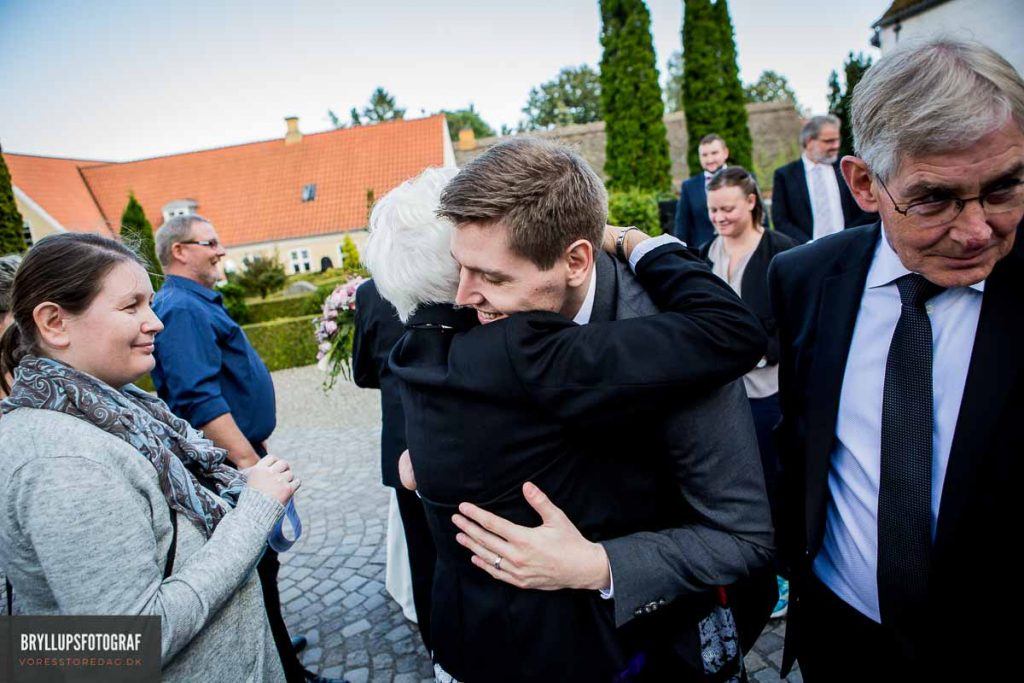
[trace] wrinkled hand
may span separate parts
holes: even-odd
[[[459,505],[460,513],[453,516],[453,521],[462,533],[457,534],[457,541],[473,552],[472,563],[495,578],[520,588],[546,590],[569,588],[584,589],[607,589],[611,581],[607,555],[603,547],[585,539],[564,513],[536,486],[528,482],[523,485],[524,498],[542,518],[541,526],[531,528],[517,525],[469,503]],[[501,560],[497,568],[494,563],[499,556]]]
[[[401,454],[398,465],[400,480],[404,488],[414,492],[417,487],[415,476],[408,448]]]

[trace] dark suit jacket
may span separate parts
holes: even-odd
[[[771,212],[773,225],[775,229],[790,236],[801,244],[810,241],[813,235],[813,212],[802,157],[777,169],[774,174]],[[848,187],[837,162],[834,167],[839,187],[844,223],[847,228],[878,221],[878,214],[864,212],[857,204]]]
[[[985,285],[981,313],[946,473],[933,551],[928,622],[934,627],[921,637],[936,666],[941,666],[946,673],[972,671],[965,680],[992,680],[982,673],[990,666],[1005,667],[1001,653],[1009,653],[1018,632],[1005,620],[1014,618],[1023,594],[1017,562],[1009,561],[1008,550],[1018,532],[1021,461],[1024,445],[1020,422],[1024,409],[1024,320],[1020,309],[1024,298],[1024,244],[1020,227],[1011,253],[996,265]],[[784,672],[799,655],[803,624],[801,594],[823,540],[830,460],[846,361],[868,271],[880,233],[879,222],[840,233],[777,256],[769,271],[770,289],[781,339],[780,394],[783,416],[778,432],[783,460],[784,521],[780,529],[780,549],[792,572]],[[965,595],[964,581],[977,586],[979,595]],[[980,643],[990,655],[979,655],[974,646]],[[982,632],[972,632],[975,625],[982,625]]]
[[[381,389],[382,424],[381,433],[381,462],[382,484],[398,489],[401,485],[398,472],[398,459],[406,447],[404,417],[398,381],[387,366],[387,360],[393,347],[405,330],[393,306],[381,297],[373,281],[369,280],[361,285],[356,292],[355,332],[352,349],[352,362],[353,380],[358,387]]]
[[[675,218],[675,236],[694,249],[699,249],[715,236],[715,229],[709,218],[707,206],[707,198],[704,172],[701,172],[687,179],[682,183]]]
[[[740,376],[761,356],[764,340],[758,324],[731,293],[681,247],[662,247],[641,261],[638,277],[651,287],[656,301],[677,314],[600,324],[597,316],[608,307],[642,314],[644,303],[636,291],[614,291],[623,283],[615,265],[609,278],[599,272],[594,323],[582,327],[551,313],[522,314],[481,327],[461,327],[448,308],[432,307],[416,313],[390,361],[402,381],[409,444],[438,552],[434,597],[434,644],[439,663],[460,680],[608,681],[638,651],[670,653],[678,641],[695,638],[696,614],[705,613],[714,597],[708,582],[728,583],[767,561],[770,551],[770,525],[749,411],[740,415],[738,425],[726,415],[720,421],[727,436],[707,439],[709,450],[696,446],[697,425],[689,422],[663,432],[656,426],[670,405],[686,402],[687,388],[706,388]],[[520,484],[528,479],[538,484],[589,539],[605,542],[615,579],[615,601],[602,601],[595,591],[522,591],[493,580],[469,563],[467,552],[455,543],[450,517],[459,501],[470,500],[516,523],[534,526],[540,521],[521,497]],[[680,494],[677,469],[694,466],[692,500]],[[708,456],[717,447],[727,462]],[[666,441],[679,449],[666,458]]]
[[[779,348],[776,323],[769,299],[767,274],[770,263],[776,255],[797,245],[793,239],[775,230],[766,230],[761,240],[751,256],[744,270],[741,282],[741,300],[759,317],[768,339],[768,345],[765,357],[768,365],[777,365],[779,357]],[[707,243],[700,251],[701,256],[714,266],[709,257],[711,243]]]

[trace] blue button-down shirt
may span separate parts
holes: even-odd
[[[156,363],[152,377],[158,393],[174,413],[198,428],[226,413],[230,413],[241,431],[251,442],[258,443],[269,437],[276,425],[275,395],[271,376],[239,325],[228,316],[219,293],[186,278],[170,275],[154,299],[153,308],[165,326],[154,342]]]

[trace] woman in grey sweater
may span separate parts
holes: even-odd
[[[167,410],[166,405],[130,384],[152,368],[154,337],[163,327],[149,306],[153,288],[139,258],[119,243],[91,235],[67,233],[42,239],[27,255],[15,278],[11,304],[13,322],[0,339],[0,385],[6,372],[13,372],[14,380],[0,410],[0,567],[13,583],[15,613],[42,615],[155,615],[161,617],[161,650],[164,681],[284,681],[284,675],[266,619],[259,580],[254,570],[271,530],[299,484],[286,462],[269,456],[242,474],[223,465],[224,452]],[[165,577],[169,553],[174,557],[170,574]]]

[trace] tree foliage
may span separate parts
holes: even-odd
[[[370,275],[362,263],[358,249],[350,236],[346,235],[343,240],[341,250],[343,259],[342,268],[347,276],[354,276],[367,277]]]
[[[796,96],[785,76],[772,70],[764,70],[756,82],[744,86],[747,102],[792,102],[795,106],[797,102]]]
[[[564,67],[555,78],[531,89],[528,96],[528,100],[522,111],[526,117],[521,127],[524,130],[536,130],[568,125],[588,123],[601,120],[602,115],[601,98],[601,79],[597,72],[587,64],[574,67]]]
[[[451,111],[445,110],[440,111],[446,116],[451,141],[458,141],[459,131],[466,127],[472,129],[476,138],[495,136],[496,132],[491,126],[486,123],[475,109],[471,102],[468,108]]]
[[[217,287],[217,291],[221,294],[223,303],[229,316],[239,325],[243,325],[251,322],[251,315],[245,299],[247,293],[245,289],[235,282],[230,281],[221,284]]]
[[[251,296],[257,295],[265,299],[267,295],[283,288],[286,281],[286,275],[284,267],[277,258],[266,258],[262,256],[244,257],[242,271],[236,275],[235,282],[240,286]]]
[[[833,70],[829,76],[828,87],[829,112],[838,117],[842,121],[840,156],[854,154],[852,128],[850,124],[851,104],[853,90],[870,67],[872,63],[871,57],[860,53],[855,54],[851,51],[843,66],[845,89],[841,89],[837,72]]]
[[[120,238],[122,242],[135,250],[145,261],[153,289],[158,291],[163,282],[163,272],[160,264],[156,256],[154,236],[152,226],[145,214],[143,208],[134,195],[130,193],[128,202],[121,218]]]
[[[671,185],[669,149],[664,121],[664,108],[650,29],[650,13],[642,0],[600,0],[602,24],[601,42],[603,49],[600,71],[601,105],[604,116],[606,136],[606,159],[604,168],[609,189],[622,190],[633,188],[654,192],[668,189]]]
[[[666,110],[670,112],[682,111],[684,107],[683,98],[685,61],[681,51],[674,51],[667,62],[664,95]]]
[[[13,194],[11,177],[2,155],[2,149],[0,149],[0,255],[24,252],[27,248],[23,235],[23,218],[17,208]]]
[[[335,128],[344,128],[350,125],[355,126],[368,125],[385,121],[404,119],[406,110],[397,106],[396,98],[382,87],[378,86],[370,96],[368,104],[360,111],[354,106],[350,111],[350,121],[347,125],[333,110],[328,110],[328,115]]]
[[[624,191],[617,191],[609,194],[609,223],[613,225],[636,227],[649,235],[654,236],[662,234],[660,223],[657,194],[634,189]]]
[[[745,92],[738,76],[734,34],[726,0],[685,0],[682,35],[685,60],[683,98],[687,121],[689,146],[687,162],[691,170],[699,168],[698,145],[701,138],[710,133],[717,133],[725,139],[730,151],[730,160],[749,169],[751,163],[752,143],[747,120]]]

